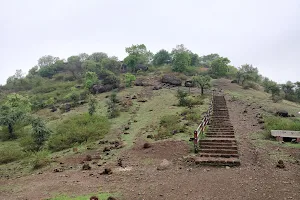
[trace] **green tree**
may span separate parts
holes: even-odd
[[[89,115],[92,116],[96,111],[97,101],[95,97],[91,95],[90,95],[89,99],[89,103],[88,106],[89,104],[88,111]]]
[[[191,62],[191,66],[198,67],[200,64],[200,56],[199,58],[198,54],[194,53],[190,53]]]
[[[121,63],[119,62],[117,57],[112,57],[108,58],[104,58],[101,63],[101,64],[104,68],[113,72],[113,73],[118,74],[120,73]]]
[[[224,77],[227,74],[228,70],[228,65],[230,62],[231,61],[227,58],[219,57],[221,58],[218,58],[212,61],[211,66],[211,71],[212,75],[213,75],[218,78],[220,77]]]
[[[130,47],[126,47],[125,50],[129,55],[124,59],[124,63],[128,66],[132,73],[136,73],[136,66],[139,64],[144,64],[142,65],[148,64],[152,61],[153,55],[150,51],[149,52],[144,44],[140,44],[138,45],[133,45]]]
[[[81,77],[81,74],[83,70],[82,69],[82,62],[79,60],[82,59],[78,56],[72,56],[67,59],[67,63],[66,67],[68,71],[72,73],[73,77],[76,78]]]
[[[200,88],[201,88],[201,93],[203,96],[204,92],[204,89],[212,87],[211,86],[210,81],[211,83],[211,77],[209,76],[204,76],[200,75],[200,76],[193,77],[193,81],[196,86]]]
[[[88,57],[88,60],[92,60],[96,62],[101,63],[102,60],[109,57],[108,56],[106,53],[100,52],[96,52],[92,54]]]
[[[294,87],[295,89],[295,85],[290,81],[287,81],[286,84],[282,84],[281,86],[282,90],[283,91],[285,95],[285,99],[292,101],[296,100],[295,99],[294,94],[295,94]]]
[[[91,89],[93,85],[97,83],[98,82],[98,78],[96,73],[94,72],[92,72],[88,71],[87,73],[86,71],[85,78],[85,86],[87,89]]]
[[[81,53],[77,56],[79,57],[81,62],[83,62],[88,59],[89,55],[86,53]]]
[[[186,70],[190,64],[190,57],[188,52],[184,51],[180,52],[176,52],[174,55],[173,59],[173,63],[172,70],[176,72],[182,72],[186,71]]]
[[[126,87],[131,87],[133,82],[134,80],[135,82],[136,78],[133,74],[129,73],[126,73],[125,76],[125,81]]]
[[[115,118],[119,116],[120,114],[120,110],[119,112],[118,105],[119,101],[118,101],[116,93],[112,93],[110,96],[109,100],[107,101],[108,109],[107,114],[108,112],[108,118]]]
[[[258,73],[258,69],[254,67],[253,66],[248,64],[246,64],[242,65],[239,69],[240,75],[241,73],[242,80],[242,84],[243,86],[246,81],[250,81],[259,82],[259,79],[260,77]]]
[[[203,66],[208,68],[211,67],[212,62],[217,59],[221,57],[217,54],[208,54],[210,55],[205,55],[200,57],[199,60],[200,64]]]
[[[58,57],[54,57],[50,55],[46,55],[44,56],[40,58],[39,57],[38,64],[39,68],[48,67],[49,67],[55,63],[55,62],[59,60],[59,58]]]
[[[14,132],[14,128],[15,124],[19,122],[23,119],[24,119],[27,113],[30,112],[31,105],[28,98],[15,93],[7,96],[7,100],[4,104],[0,106],[0,125],[3,126],[7,126],[8,128],[9,135],[9,139],[15,139],[16,137],[15,133]]]
[[[153,64],[157,66],[159,66],[170,62],[171,61],[171,57],[168,51],[167,51],[163,49],[161,50],[154,55],[153,60]]]
[[[32,128],[32,135],[35,146],[35,151],[40,151],[43,146],[45,142],[48,138],[51,133],[50,129],[48,129],[45,123],[41,118],[37,117],[36,117],[31,120]]]

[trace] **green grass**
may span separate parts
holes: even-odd
[[[22,158],[25,154],[22,150],[18,143],[19,142],[13,141],[7,141],[5,142],[0,142],[0,164],[3,164],[18,160]]]
[[[264,117],[265,125],[266,130],[270,131],[273,130],[287,130],[296,131],[300,131],[300,120],[297,119],[285,118],[273,116],[267,116],[269,117]]]
[[[47,199],[50,200],[89,200],[91,196],[96,196],[100,199],[102,200],[106,199],[111,196],[115,196],[113,197],[120,196],[116,194],[104,193],[99,193],[97,194],[92,194],[80,196],[74,197],[69,196],[65,195],[61,195],[53,198]]]

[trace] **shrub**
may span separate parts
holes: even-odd
[[[107,114],[108,112],[108,117],[111,118],[115,118],[119,116],[120,114],[120,113],[117,103],[119,103],[119,99],[118,101],[117,96],[115,93],[112,93],[110,96],[109,100],[107,101],[108,109]]]
[[[192,66],[188,66],[190,67],[187,67],[184,73],[186,76],[194,76],[198,74],[197,68],[196,68]]]
[[[96,115],[90,116],[87,113],[82,115],[77,115],[66,120],[65,120],[58,125],[56,129],[56,133],[51,135],[48,141],[48,148],[52,151],[57,151],[72,147],[76,144],[80,144],[89,140],[95,140],[103,138],[105,134],[109,132],[110,125],[106,117],[98,116]]]
[[[193,109],[189,109],[184,111],[183,110],[182,115],[185,115],[186,116],[186,120],[191,121],[197,123],[199,123],[202,119],[201,113],[198,110],[198,112]]]
[[[3,164],[15,161],[21,158],[24,154],[21,150],[12,145],[12,146],[1,147],[0,150],[0,164]]]
[[[259,90],[259,85],[257,83],[250,81],[247,82],[243,85],[243,89],[250,89],[251,88],[255,90]]]
[[[32,165],[33,169],[38,169],[46,166],[50,164],[51,160],[49,157],[50,152],[44,150],[42,151],[41,151],[34,153],[32,160]]]
[[[187,102],[186,98],[188,95],[188,93],[182,90],[178,90],[176,96],[177,97],[179,102],[178,105],[181,106],[186,106],[188,102]]]
[[[272,95],[271,98],[274,103],[277,103],[283,100],[284,99],[283,96],[279,95]]]
[[[175,134],[179,132],[183,132],[183,126],[179,123],[180,121],[180,117],[176,115],[165,115],[167,116],[163,116],[160,121],[160,125],[157,136],[156,134],[155,137],[155,139],[165,139],[170,137]]]

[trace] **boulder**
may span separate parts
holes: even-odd
[[[148,69],[148,67],[144,65],[140,64],[139,63],[136,67],[136,71],[140,70],[143,71],[147,71]]]
[[[281,111],[277,111],[276,114],[278,116],[285,117],[289,117],[289,116],[288,112],[284,110],[279,110]]]
[[[277,165],[275,166],[278,168],[285,168],[284,162],[281,160],[279,160]]]
[[[195,85],[193,81],[189,80],[187,81],[185,81],[185,87],[195,87]]]
[[[82,166],[82,170],[91,170],[91,168],[89,164],[85,164]]]
[[[238,83],[238,81],[236,80],[232,80],[231,83]]]
[[[162,89],[162,86],[160,85],[155,85],[153,88],[153,90],[158,90]]]
[[[177,86],[181,86],[182,82],[180,78],[179,78],[174,75],[170,74],[167,74],[163,76],[162,79],[162,83],[166,83]]]
[[[65,105],[64,103],[64,108],[65,112],[69,112],[71,109],[71,104],[67,103]]]
[[[50,109],[51,112],[56,112],[57,110],[58,109],[54,106],[53,105]]]
[[[139,79],[136,79],[135,84],[135,86],[144,86],[143,81],[141,78],[137,78]]]
[[[169,168],[171,164],[168,160],[164,159],[157,168],[157,170],[165,170]]]
[[[112,90],[116,88],[115,87],[114,85],[94,85],[92,88],[92,93],[95,94],[107,92]]]

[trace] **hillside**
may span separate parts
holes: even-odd
[[[229,65],[230,60],[215,54],[200,57],[181,46],[177,46],[170,54],[163,50],[154,55],[150,62],[150,53],[144,45],[134,45],[126,50],[129,55],[122,62],[103,53],[88,55],[73,56],[64,61],[54,57],[44,57],[39,60],[39,67],[35,67],[25,76],[20,72],[9,78],[7,84],[0,88],[1,107],[0,128],[0,195],[2,199],[76,199],[86,199],[93,195],[107,199],[110,195],[120,199],[262,199],[296,199],[299,195],[300,145],[289,141],[280,143],[270,136],[270,130],[279,129],[300,131],[300,111],[299,96],[300,86],[295,83],[280,85],[259,75],[257,68],[250,65],[245,65],[238,69]],[[213,167],[197,165],[197,157],[190,139],[210,106],[212,91],[225,96],[230,120],[234,130],[241,165],[236,167]],[[280,159],[286,167],[281,169],[275,166]],[[287,113],[285,118],[276,115],[277,111]]]

